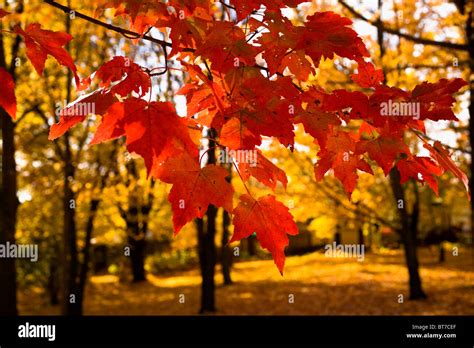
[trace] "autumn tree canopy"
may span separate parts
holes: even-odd
[[[437,178],[448,170],[468,187],[467,176],[455,166],[448,152],[439,142],[431,143],[426,138],[425,121],[457,120],[452,110],[454,95],[467,83],[461,79],[442,79],[435,83],[423,82],[410,91],[385,85],[382,71],[374,66],[364,42],[351,27],[351,20],[332,12],[319,12],[307,17],[302,25],[289,20],[281,10],[297,6],[304,1],[236,0],[230,3],[201,0],[190,1],[170,0],[166,2],[126,0],[101,0],[94,17],[79,13],[51,0],[44,1],[66,12],[73,18],[84,19],[118,32],[135,41],[146,40],[161,48],[166,59],[164,66],[146,66],[125,56],[115,56],[89,76],[81,76],[65,46],[74,38],[67,33],[51,31],[37,23],[29,23],[24,28],[14,22],[7,33],[20,36],[25,44],[26,54],[37,73],[42,76],[48,55],[72,71],[76,89],[83,92],[81,97],[60,111],[60,122],[50,127],[50,141],[59,138],[75,125],[94,115],[101,116],[92,140],[93,144],[124,137],[128,151],[142,156],[149,176],[173,185],[168,198],[172,207],[175,234],[195,218],[202,218],[210,205],[223,208],[233,216],[234,232],[231,241],[238,241],[256,232],[260,245],[271,252],[279,271],[283,273],[288,236],[297,234],[298,230],[289,209],[273,195],[257,196],[248,189],[234,204],[234,186],[226,179],[228,171],[216,163],[205,164],[203,157],[215,147],[238,151],[252,151],[261,147],[263,138],[272,138],[294,152],[295,125],[300,123],[318,146],[313,176],[320,181],[330,169],[343,186],[349,199],[357,184],[359,171],[373,174],[373,168],[380,167],[387,176],[393,170],[399,171],[401,183],[411,179],[427,184],[434,192],[438,192]],[[350,77],[360,87],[356,90],[334,89],[308,83],[309,78],[315,75],[322,61],[337,57],[355,62],[356,70]],[[188,81],[178,93],[187,97],[187,116],[179,117],[172,103],[153,100],[153,77],[162,76],[174,70],[187,71]],[[278,183],[287,186],[286,174],[257,150],[256,162],[233,160],[234,169],[243,182],[253,177],[274,191]],[[15,120],[16,106],[13,79],[5,69],[0,68],[0,104]],[[415,133],[430,156],[420,156],[404,141],[407,133]],[[106,23],[101,17],[109,8],[119,17],[126,19],[129,27],[125,28]],[[10,13],[0,9],[0,16],[7,24]],[[203,139],[207,140],[205,148],[199,147]]]

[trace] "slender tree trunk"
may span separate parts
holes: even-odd
[[[130,176],[135,180],[139,180],[139,174],[136,165],[134,161],[129,161],[126,166],[128,175],[127,186],[129,188],[128,197],[128,209],[125,210],[119,206],[120,213],[127,226],[128,241],[130,248],[130,260],[133,282],[139,282],[146,281],[145,263],[146,247],[146,234],[148,226],[148,221],[153,199],[153,191],[154,181],[151,185],[147,204],[144,204],[139,196],[141,193],[136,192],[136,188],[131,187]]]
[[[0,244],[4,245],[8,242],[15,243],[15,236],[16,222],[18,202],[16,193],[17,189],[16,166],[14,155],[15,154],[14,133],[14,126],[8,114],[0,107],[0,114],[2,125],[2,186],[0,194],[0,210],[1,214],[0,219]],[[16,280],[15,259],[2,259],[0,262],[0,315],[17,315],[16,301]]]
[[[362,227],[359,227],[358,230],[358,241],[359,245],[365,245],[364,236]]]
[[[17,217],[18,203],[17,192],[17,179],[15,153],[15,143],[14,139],[15,131],[15,125],[11,118],[4,109],[0,107],[0,118],[2,133],[1,174],[0,201],[0,244],[4,245],[8,242],[14,245]],[[0,315],[17,315],[16,274],[15,259],[5,259],[0,261]],[[0,67],[8,70],[14,80],[16,80],[14,58],[16,57],[20,43],[20,37],[15,38],[12,48],[12,59],[9,70],[6,61],[2,29],[3,28],[0,21]],[[17,10],[20,14],[23,10],[23,3],[19,2]]]
[[[86,225],[86,232],[83,251],[83,259],[80,270],[79,275],[77,290],[78,293],[77,300],[81,308],[83,308],[84,296],[85,289],[89,267],[90,258],[91,244],[92,235],[94,227],[94,222],[100,202],[100,199],[92,199],[90,203],[88,219]]]
[[[58,305],[59,303],[59,299],[58,294],[59,290],[58,277],[58,260],[54,258],[53,258],[50,263],[49,268],[48,283],[47,288],[48,286],[48,292],[50,301],[50,305]]]
[[[200,314],[216,311],[215,302],[215,276],[216,254],[215,236],[216,234],[216,223],[217,207],[210,205],[207,212],[207,227],[204,233],[204,228],[200,228],[198,221],[199,255],[201,270],[202,281],[201,304]],[[215,145],[214,140],[209,140],[208,164],[216,164]],[[215,138],[215,131],[211,129],[209,132],[209,138]]]
[[[257,254],[256,241],[256,237],[253,235],[252,235],[247,238],[247,242],[248,254],[251,256],[256,256]]]
[[[63,283],[62,292],[62,315],[77,316],[82,315],[82,308],[79,302],[77,287],[78,267],[77,235],[76,218],[75,214],[76,204],[75,194],[72,189],[71,184],[75,177],[75,169],[73,164],[69,138],[68,134],[65,134],[64,172],[63,173],[64,177],[63,218],[63,261],[62,263],[64,268],[62,274]]]
[[[231,221],[229,213],[224,209],[222,209],[223,213],[223,220],[222,227],[221,256],[222,272],[224,281],[224,285],[230,285],[233,283],[231,277],[232,256],[232,252],[230,247],[228,244],[230,237],[230,233],[229,228]],[[231,177],[231,164],[229,164],[227,168],[229,174],[226,180],[230,183],[232,178]]]
[[[222,272],[224,281],[224,285],[229,285],[233,284],[231,276],[232,256],[232,252],[230,246],[226,244],[228,244],[230,237],[229,239],[230,232],[229,234],[230,217],[229,213],[223,208],[223,223],[222,246]]]
[[[216,223],[217,208],[211,205],[208,209],[207,216],[207,231],[202,237],[202,247],[200,251],[201,270],[202,278],[202,287],[201,306],[200,313],[212,312],[216,311],[215,302],[215,275],[216,253],[215,239],[216,229],[215,221]]]
[[[402,186],[400,183],[400,174],[397,168],[393,168],[390,173],[390,180],[395,199],[395,203],[397,207],[401,224],[402,226],[399,232],[404,246],[405,258],[408,269],[409,277],[409,283],[410,299],[422,299],[427,297],[422,288],[421,279],[419,273],[419,264],[417,254],[417,228],[419,207],[418,209],[419,199],[416,197],[417,202],[414,207],[411,220],[407,211],[404,191]]]
[[[439,263],[444,263],[445,261],[445,253],[444,244],[442,240],[439,245]]]
[[[145,247],[145,237],[140,229],[138,213],[138,207],[134,204],[137,202],[132,203],[133,199],[129,200],[129,204],[133,204],[134,205],[129,206],[127,213],[122,217],[125,219],[127,226],[128,240],[130,247],[130,253],[131,269],[133,278],[133,282],[140,282],[146,280],[144,265]]]
[[[130,238],[131,250],[131,262],[132,268],[133,282],[141,282],[146,280],[145,267],[144,268],[145,251],[146,245],[144,238],[138,237],[141,239],[137,239],[133,238]]]

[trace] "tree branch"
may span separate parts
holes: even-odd
[[[468,51],[469,47],[465,44],[460,44],[448,42],[438,41],[412,36],[413,35],[403,33],[398,30],[392,28],[386,27],[384,23],[380,21],[375,21],[368,18],[358,12],[350,6],[343,0],[338,0],[339,4],[340,4],[350,12],[353,16],[370,24],[389,34],[396,35],[407,40],[417,43],[425,45],[429,45],[439,47],[457,50]]]
[[[131,39],[139,39],[139,38],[161,45],[164,49],[172,47],[172,43],[162,40],[158,39],[146,34],[142,35],[138,33],[119,27],[106,23],[86,15],[82,13],[72,9],[70,7],[62,5],[57,3],[53,0],[44,0],[45,3],[61,10],[67,14],[73,12],[76,17],[83,19],[99,26],[101,26],[109,30],[119,33],[125,37]],[[183,51],[191,52],[195,49],[189,48],[184,48]]]

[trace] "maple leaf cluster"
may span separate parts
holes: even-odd
[[[126,57],[115,56],[86,79],[80,80],[72,59],[63,47],[73,38],[69,34],[44,30],[37,24],[29,24],[25,30],[16,25],[13,32],[22,36],[26,45],[26,53],[38,73],[42,74],[46,57],[50,55],[73,72],[78,90],[89,89],[87,93],[61,111],[60,121],[51,127],[50,139],[55,140],[89,115],[73,111],[79,103],[92,103],[101,120],[92,140],[94,144],[124,136],[128,150],[143,157],[149,175],[173,185],[168,197],[172,207],[175,233],[195,218],[202,218],[211,204],[225,209],[233,215],[234,232],[231,242],[256,234],[261,246],[272,253],[278,269],[283,272],[288,235],[296,235],[298,230],[289,209],[272,195],[254,198],[250,192],[241,196],[236,207],[233,203],[234,186],[226,180],[227,170],[216,164],[202,165],[198,145],[194,140],[191,131],[213,129],[215,145],[233,150],[254,150],[262,144],[263,137],[271,137],[292,150],[295,144],[295,125],[300,123],[318,146],[317,161],[314,167],[315,178],[320,181],[330,169],[340,181],[349,197],[356,187],[359,171],[371,173],[376,165],[387,175],[394,167],[399,170],[402,182],[412,179],[428,184],[437,194],[437,177],[449,170],[467,186],[467,177],[452,161],[446,149],[437,141],[433,146],[420,136],[430,156],[419,156],[411,152],[403,137],[408,132],[425,135],[425,120],[457,120],[451,108],[455,101],[452,95],[466,84],[462,79],[442,80],[435,83],[424,82],[410,91],[384,85],[384,75],[368,59],[370,55],[362,40],[351,27],[351,20],[332,12],[319,12],[307,17],[303,25],[296,25],[282,14],[281,8],[298,6],[302,0],[235,0],[230,4],[219,4],[206,0],[170,0],[166,2],[127,0],[102,0],[95,14],[100,17],[106,9],[115,9],[115,16],[125,18],[140,37],[155,28],[170,37],[170,42],[162,44],[166,59],[172,59],[187,71],[189,79],[178,93],[187,97],[187,117],[180,117],[170,102],[150,101],[153,69],[141,66]],[[333,59],[337,56],[355,61],[358,71],[350,77],[360,88],[354,92],[342,89],[330,91],[306,83],[317,71],[321,59]],[[279,181],[285,188],[288,180],[285,173],[257,150],[257,166],[235,161],[235,168],[244,182],[253,177],[274,191]],[[0,69],[0,104],[14,119],[16,110],[13,80],[5,69]],[[385,116],[381,114],[381,104],[392,103],[414,103],[419,106],[419,115]],[[8,16],[7,12],[0,10],[0,17]]]

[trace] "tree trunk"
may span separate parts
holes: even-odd
[[[144,264],[146,243],[144,238],[138,239],[132,237],[129,239],[131,247],[131,264],[132,268],[133,282],[141,282],[146,280],[146,277]]]
[[[222,272],[224,281],[224,285],[230,285],[233,283],[231,277],[232,253],[232,251],[229,245],[227,245],[229,241],[229,233],[230,217],[228,212],[223,208],[223,223],[222,246]]]
[[[140,282],[146,280],[144,265],[145,249],[145,237],[142,232],[139,225],[138,214],[138,208],[135,206],[129,206],[128,211],[122,216],[125,220],[127,225],[128,241],[130,248],[130,253],[131,269],[133,278],[133,282]],[[134,200],[129,200],[130,204]]]
[[[439,245],[439,263],[444,263],[445,261],[445,253],[444,244],[442,240]]]
[[[15,236],[17,217],[18,204],[17,191],[17,178],[15,152],[16,150],[14,138],[15,132],[15,125],[10,117],[4,109],[0,107],[0,121],[2,132],[2,156],[0,195],[0,244],[5,244],[6,242],[15,243]],[[17,315],[16,272],[15,263],[15,259],[7,259],[0,261],[0,315]],[[16,78],[14,60],[17,56],[21,40],[19,36],[16,37],[11,48],[11,57],[10,68],[8,69],[6,60],[2,29],[3,27],[0,21],[0,67],[7,69],[15,82]],[[23,0],[17,3],[16,13],[23,13]]]
[[[230,285],[233,283],[231,277],[232,255],[232,250],[228,244],[230,237],[230,233],[229,228],[231,221],[229,213],[224,209],[222,209],[223,213],[222,235],[221,248],[221,258],[222,270],[224,285]],[[231,175],[231,163],[227,167],[229,175],[226,177],[226,181],[230,183],[232,178]]]
[[[16,193],[17,189],[16,164],[14,156],[15,152],[14,137],[14,125],[8,114],[0,107],[0,114],[2,125],[2,184],[0,202],[1,219],[0,232],[0,244],[4,245],[8,242],[14,245],[15,241],[15,233],[18,202]],[[0,315],[17,315],[16,300],[16,280],[15,259],[8,258],[0,260]]]
[[[100,199],[92,199],[90,203],[89,214],[88,219],[86,225],[86,231],[84,247],[82,252],[83,258],[80,270],[77,288],[78,295],[77,300],[81,308],[83,308],[84,295],[87,278],[87,276],[89,269],[90,256],[91,246],[91,240],[94,227],[94,222],[100,202]]]
[[[256,238],[254,235],[252,235],[247,238],[247,242],[248,254],[251,256],[255,256],[257,255]]]
[[[215,301],[215,275],[216,253],[215,237],[216,231],[216,223],[217,207],[210,205],[207,212],[207,227],[204,233],[204,226],[200,226],[201,222],[198,221],[199,255],[202,280],[201,305],[200,313],[212,312],[216,312]],[[207,164],[216,164],[215,145],[213,139],[215,136],[215,131],[211,129],[208,134],[210,139],[209,141],[208,158]]]
[[[0,244],[4,245],[8,242],[14,245],[18,206],[17,189],[17,179],[15,153],[14,130],[15,125],[11,118],[4,109],[0,107],[0,118],[2,133],[2,162],[0,196]],[[17,315],[16,277],[15,259],[5,259],[0,261],[0,315]],[[15,64],[10,64],[10,69],[7,68],[4,46],[2,27],[0,22],[0,67],[8,70],[15,81]],[[12,56],[16,57],[20,41],[18,36],[14,42],[12,49]],[[22,12],[23,9],[22,2],[18,6],[18,12]]]
[[[63,174],[64,178],[63,217],[63,252],[62,293],[62,314],[70,316],[78,316],[82,315],[82,308],[79,301],[77,287],[78,265],[77,238],[77,232],[75,211],[76,207],[75,193],[73,191],[71,185],[75,177],[75,169],[72,162],[72,157],[70,143],[68,134],[66,132],[65,137],[64,170]]]
[[[153,200],[153,195],[152,191],[154,184],[152,180],[147,204],[143,204],[140,195],[136,188],[131,188],[130,176],[135,180],[139,180],[139,174],[136,165],[134,161],[129,161],[126,166],[128,175],[127,186],[129,188],[128,197],[128,209],[125,210],[119,206],[120,213],[127,226],[128,241],[130,248],[130,260],[131,270],[133,278],[132,282],[139,282],[146,281],[145,263],[146,247],[146,234],[148,226],[149,213],[150,213]]]
[[[50,301],[50,305],[58,305],[59,303],[59,299],[58,295],[59,291],[59,282],[58,265],[58,261],[57,257],[53,257],[50,262],[49,268],[48,281],[47,287]]]
[[[360,246],[365,245],[364,242],[364,236],[362,227],[359,227],[358,230],[358,242]]]
[[[215,223],[217,210],[214,206],[210,205],[207,212],[207,228],[206,233],[201,236],[202,240],[201,247],[199,254],[201,266],[202,284],[201,306],[200,313],[212,312],[216,312],[215,303],[215,275],[216,253],[215,239],[216,227]]]
[[[146,280],[145,268],[144,267],[145,250],[146,246],[145,235],[141,228],[140,228],[137,203],[133,196],[129,200],[129,209],[121,215],[126,222],[127,226],[128,241],[130,248],[130,262],[133,282],[141,282]]]
[[[411,219],[410,218],[407,211],[404,191],[402,186],[400,183],[400,174],[398,170],[395,166],[390,173],[390,180],[400,220],[402,226],[399,232],[404,246],[405,258],[408,269],[409,277],[409,283],[410,299],[423,299],[427,297],[422,288],[421,279],[419,273],[419,264],[417,254],[417,230],[419,207],[418,209],[419,199],[417,194],[417,196]]]

